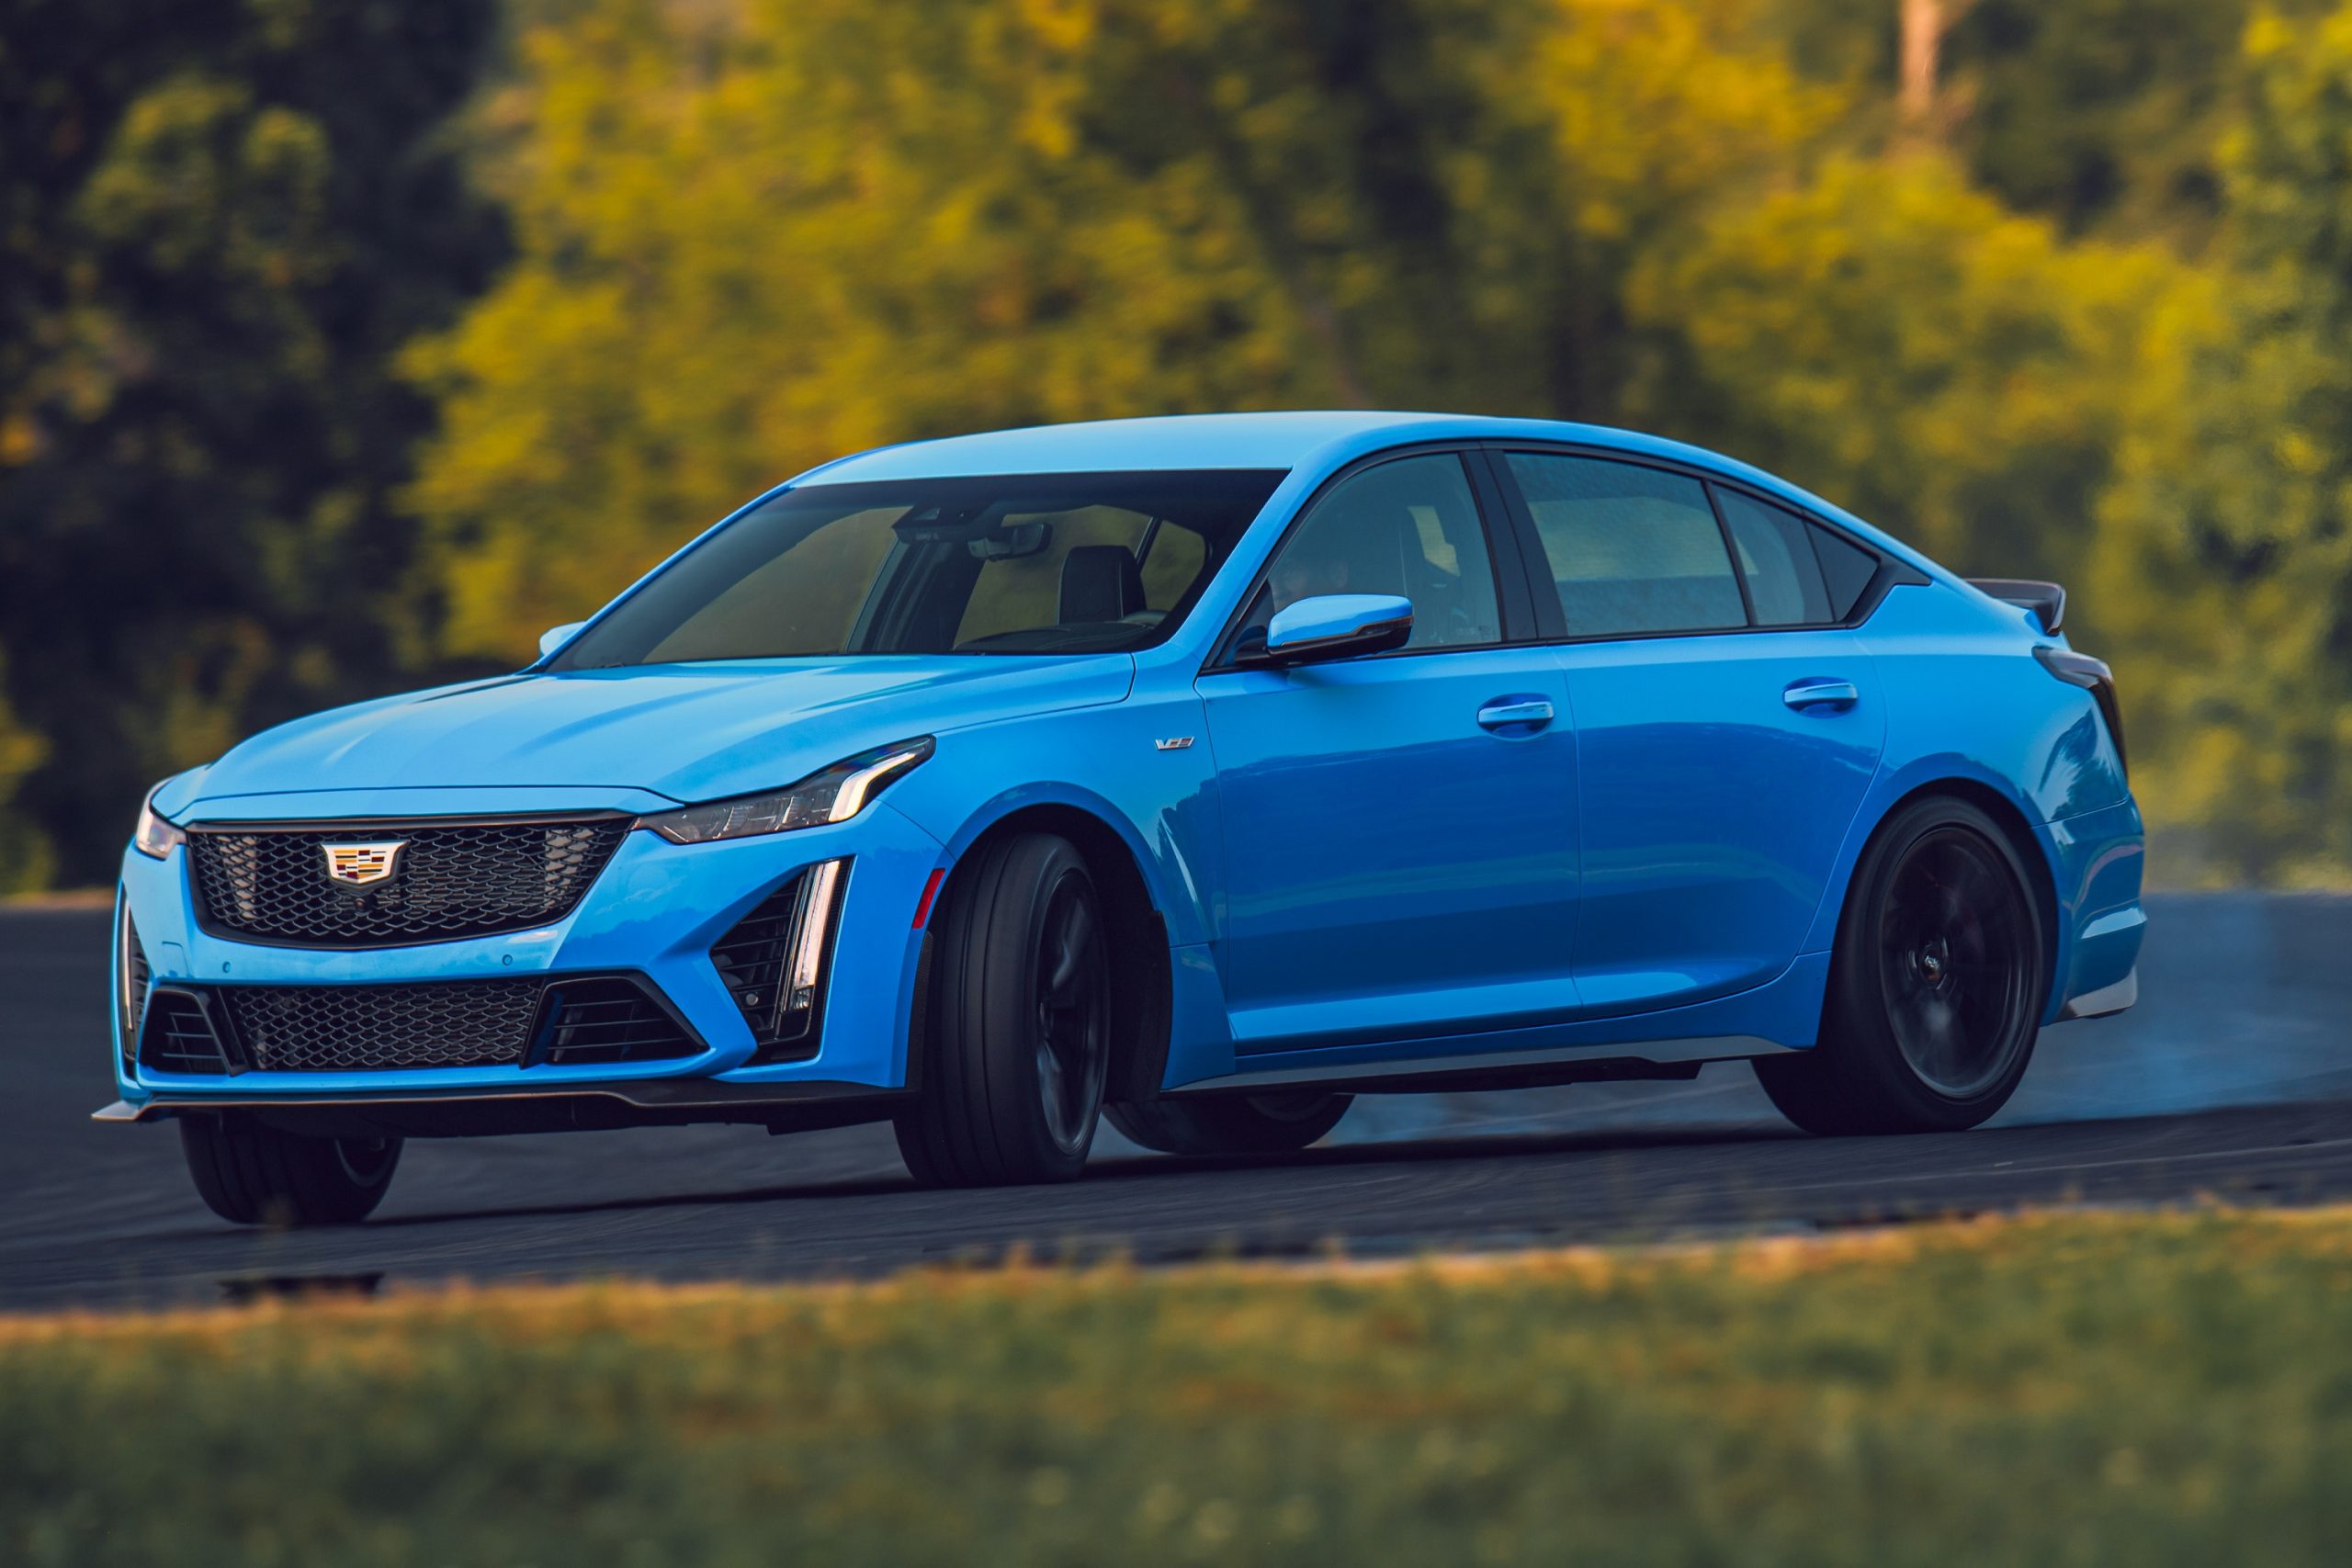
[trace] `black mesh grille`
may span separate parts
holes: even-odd
[[[380,986],[235,987],[217,989],[249,1062],[258,1071],[323,1071],[469,1067],[521,1064],[530,1043],[544,984],[537,979],[492,979]]]
[[[616,817],[581,820],[517,819],[468,824],[379,823],[335,829],[192,829],[187,840],[202,921],[208,930],[237,939],[278,944],[362,948],[421,943],[523,930],[557,921],[572,911],[629,830],[629,818]],[[341,844],[400,843],[388,880],[358,888],[339,885],[326,875],[326,846]]]
[[[639,982],[624,976],[448,981],[373,986],[288,986],[172,988],[157,991],[143,1032],[141,1064],[162,1071],[218,1073],[231,1070],[333,1072],[635,1062],[691,1056],[703,1049],[697,1038]]]

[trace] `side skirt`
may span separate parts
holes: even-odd
[[[1256,1072],[1241,1072],[1191,1083],[1163,1092],[1171,1097],[1309,1087],[1357,1093],[1401,1093],[1539,1087],[1585,1081],[1690,1078],[1707,1063],[1785,1054],[1801,1049],[1751,1035],[1726,1035],[1613,1045],[1580,1045],[1487,1053],[1449,1059],[1369,1064],[1315,1064]]]

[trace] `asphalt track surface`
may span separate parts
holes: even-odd
[[[217,1222],[192,1193],[172,1128],[98,1126],[86,1114],[107,1100],[107,919],[103,912],[0,910],[0,1311],[215,1301],[243,1280],[384,1276],[390,1284],[633,1276],[679,1280],[867,1276],[911,1266],[1125,1253],[1146,1264],[1212,1256],[1393,1256],[1431,1250],[1817,1230],[2052,1203],[2319,1202],[2352,1196],[2352,900],[2209,896],[2157,903],[2137,1013],[2048,1031],[2018,1100],[1985,1129],[1951,1135],[1813,1140],[1781,1123],[1741,1065],[1714,1066],[1689,1083],[1361,1100],[1332,1142],[1281,1159],[1187,1161],[1141,1154],[1107,1134],[1084,1181],[1048,1189],[926,1192],[908,1182],[886,1127],[772,1138],[758,1129],[718,1127],[412,1143],[387,1203],[368,1224],[290,1234],[245,1230]]]

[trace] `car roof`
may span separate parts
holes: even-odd
[[[1394,411],[1285,411],[1146,417],[1016,428],[894,445],[849,457],[808,471],[794,482],[837,482],[1013,473],[1108,471],[1179,468],[1294,468],[1341,455],[1333,448],[1367,449],[1415,441],[1521,436],[1664,450],[1720,464],[1713,455],[1621,430],[1566,423]]]
[[[1285,411],[1162,416],[1035,426],[919,441],[876,448],[817,466],[788,481],[789,486],[991,475],[1214,468],[1303,470],[1316,477],[1366,454],[1419,441],[1521,440],[1572,444],[1685,463],[1737,479],[1835,520],[1917,563],[1942,572],[1914,549],[1833,504],[1747,463],[1688,444],[1614,427],[1555,421],[1396,411]]]

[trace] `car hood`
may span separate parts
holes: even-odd
[[[865,748],[1030,713],[1119,702],[1133,685],[1134,661],[1126,655],[1044,659],[890,655],[821,660],[729,661],[511,676],[363,703],[287,724],[239,744],[195,781],[185,805],[257,795],[419,789],[610,788],[649,791],[683,803],[708,800],[787,784]]]

